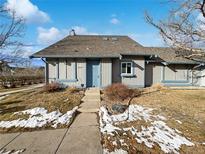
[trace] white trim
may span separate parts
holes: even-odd
[[[131,61],[127,62],[121,62],[121,76],[132,76],[134,71],[132,70],[134,70],[133,67],[133,62]],[[127,65],[128,63],[131,64],[131,73],[127,73]],[[126,73],[122,73],[122,65],[125,64],[126,64]]]

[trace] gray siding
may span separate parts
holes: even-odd
[[[113,83],[122,83],[127,85],[131,87],[141,87],[150,86],[156,83],[162,83],[168,86],[187,86],[191,85],[200,86],[205,86],[205,68],[201,68],[198,70],[192,71],[193,65],[171,65],[165,66],[159,63],[151,63],[145,64],[145,61],[143,57],[132,56],[128,56],[121,59],[102,58],[100,63],[101,69],[100,77],[101,81],[101,87],[105,87]],[[46,64],[46,70],[47,74],[46,78],[47,78],[49,82],[58,81],[70,86],[82,87],[80,86],[83,85],[86,87],[86,59],[82,58],[74,59],[65,59],[49,58],[45,60],[47,60],[48,64]],[[126,61],[133,61],[133,76],[121,76],[121,62]]]
[[[67,69],[66,71],[67,66],[66,63],[66,59],[59,59],[59,79],[66,79],[67,75]]]
[[[110,59],[103,59],[105,58],[101,59],[101,86],[104,87],[108,86],[108,85],[112,84],[112,60]]]
[[[49,83],[53,81],[57,81],[67,85],[70,86],[82,87],[81,86],[82,83],[85,87],[86,85],[86,59],[47,59],[48,65],[48,74]]]
[[[162,83],[168,86],[186,86],[195,85],[199,85],[199,82],[198,77],[194,77],[192,69],[194,67],[191,65],[178,65],[180,64],[172,65],[164,66],[164,65],[157,63],[148,63],[150,64],[146,64],[146,82],[145,80],[146,86],[151,86],[152,84],[161,83]],[[195,73],[197,74],[200,73],[196,71]]]
[[[55,59],[47,59],[48,65],[47,72],[48,70],[48,79],[49,83],[56,80],[57,78],[57,73],[56,75],[57,69],[57,60]]]
[[[114,83],[122,83],[131,87],[143,87],[145,86],[144,81],[145,83],[145,61],[143,57],[126,57],[126,58],[121,60],[117,59],[113,59],[113,65],[112,78]],[[128,61],[133,62],[133,76],[121,76],[121,62],[125,62],[123,61]]]

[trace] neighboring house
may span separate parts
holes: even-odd
[[[162,83],[168,86],[205,86],[205,78],[202,78],[205,69],[203,65],[194,61],[186,59],[181,57],[177,57],[174,51],[170,48],[144,47],[127,36],[91,35],[72,35],[74,36],[69,36],[46,48],[32,55],[31,58],[42,58],[46,63],[46,81],[49,82],[56,81],[61,82],[70,86],[85,87],[104,87],[114,83],[122,83],[132,87],[143,87],[150,86],[155,83]],[[193,70],[193,68],[197,68],[197,71]]]

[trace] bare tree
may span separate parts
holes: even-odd
[[[16,16],[16,15],[15,11],[7,9],[3,4],[0,4],[0,61],[6,61],[10,63],[17,62],[21,56],[21,50],[20,50],[23,44],[20,42],[21,38],[24,34],[24,19],[20,17]]]
[[[170,10],[167,18],[156,22],[154,20],[146,11],[145,16],[145,18],[147,22],[159,30],[160,34],[167,45],[174,49],[178,55],[178,56],[182,56],[189,59],[195,60],[201,62],[201,61],[205,61],[205,29],[205,0],[169,0],[168,3],[173,3],[174,8]]]

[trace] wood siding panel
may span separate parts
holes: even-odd
[[[71,80],[72,78],[72,63],[73,59],[67,59],[66,64],[66,71],[67,69],[66,74],[67,72],[66,77],[67,80]]]
[[[104,87],[108,86],[108,85],[112,84],[112,60],[110,59],[101,59],[101,86]]]
[[[50,84],[51,82],[56,80],[57,75],[56,72],[57,72],[56,67],[57,63],[56,59],[47,59],[48,65],[48,79]]]
[[[59,59],[59,79],[66,79],[66,75],[67,77],[66,72],[67,74],[66,67],[67,67],[66,64],[66,59]]]

